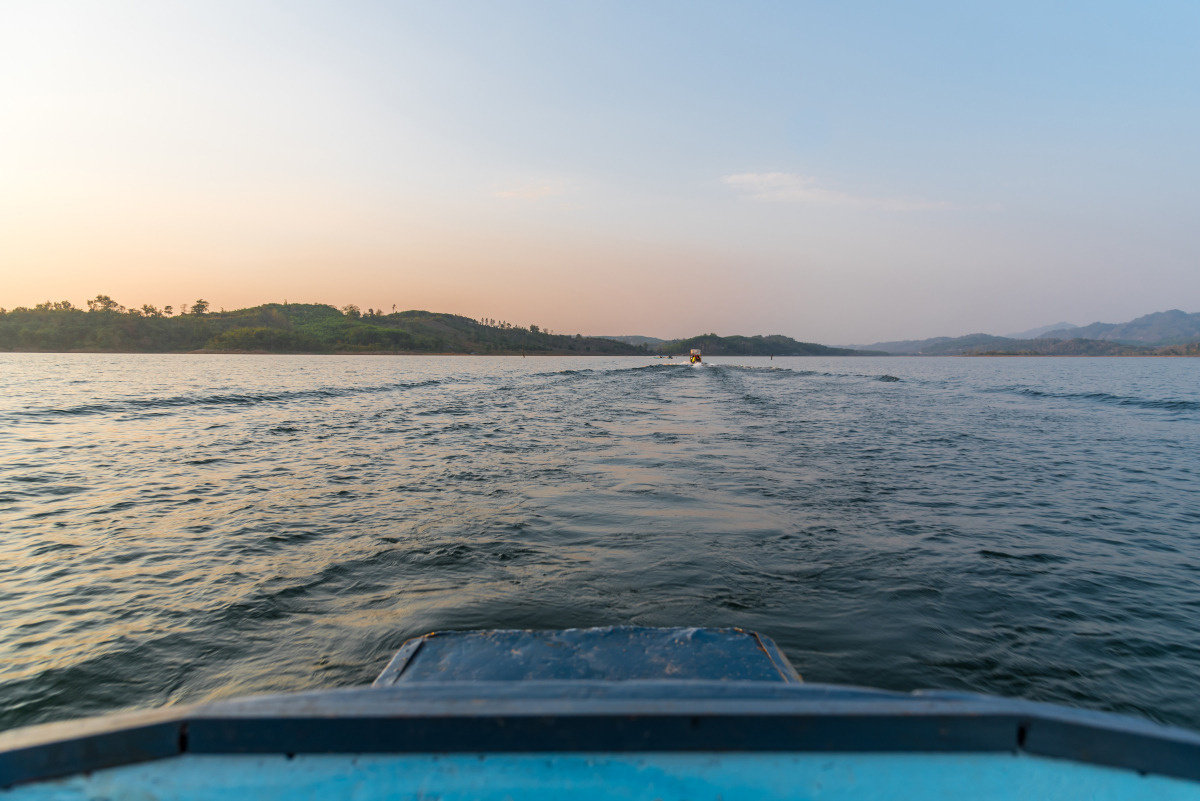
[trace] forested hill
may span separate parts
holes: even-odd
[[[887,355],[881,353],[832,347],[811,343],[801,342],[782,335],[730,336],[724,337],[711,333],[687,339],[671,341],[659,345],[656,349],[665,353],[686,353],[691,349],[699,349],[705,355],[795,356],[800,355]]]
[[[47,351],[164,352],[276,352],[289,353],[366,352],[620,355],[646,353],[646,348],[603,338],[548,333],[535,325],[523,327],[496,320],[476,320],[456,315],[423,311],[384,313],[369,308],[365,313],[353,305],[340,309],[324,304],[270,304],[232,311],[212,311],[202,299],[176,315],[170,307],[127,309],[103,294],[89,302],[87,309],[75,308],[68,302],[38,304],[34,309],[0,310],[0,350]]]

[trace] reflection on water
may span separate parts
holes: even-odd
[[[404,638],[440,628],[561,627],[608,624],[737,625],[775,637],[807,679],[896,688],[961,688],[1135,712],[1200,728],[1200,544],[1200,398],[1192,359],[721,359],[703,369],[637,358],[283,357],[0,354],[0,728],[109,710],[261,692],[368,682]]]

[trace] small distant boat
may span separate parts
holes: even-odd
[[[37,726],[0,733],[0,792],[2,801],[55,801],[122,798],[255,799],[568,799],[628,798],[823,799],[1031,798],[1200,799],[1200,734],[1112,714],[957,692],[899,692],[805,683],[770,638],[739,629],[617,627],[550,631],[435,632],[406,642],[372,685],[220,702]]]
[[[701,352],[699,349],[690,349],[690,364],[695,365],[702,363]]]

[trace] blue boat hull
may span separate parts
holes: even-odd
[[[0,797],[23,801],[123,797],[192,798],[461,798],[616,797],[643,798],[1009,798],[1050,797],[1200,799],[1200,736],[1126,717],[972,694],[933,692],[904,693],[804,683],[769,639],[738,630],[617,628],[555,632],[448,632],[409,641],[372,686],[265,697],[34,727],[0,735]]]
[[[841,801],[889,801],[903,799],[974,799],[978,800],[1079,798],[1100,801],[1180,801],[1200,797],[1195,783],[1134,772],[1013,754],[654,753],[598,753],[397,755],[189,756],[15,788],[6,796],[19,801],[83,801],[87,799],[177,799],[181,801],[335,799],[393,801],[397,799],[502,801],[571,798],[577,801],[620,798],[672,801],[768,801],[772,799],[837,799]]]

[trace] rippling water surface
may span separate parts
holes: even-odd
[[[1184,359],[716,359],[703,368],[638,358],[317,357],[0,354],[0,728],[107,711],[260,692],[367,683],[404,639],[438,628],[563,627],[611,624],[744,626],[774,637],[807,679],[897,688],[959,688],[1129,712],[1200,729],[1200,361]]]

